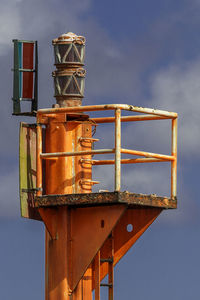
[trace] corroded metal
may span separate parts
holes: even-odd
[[[144,163],[148,163],[159,162],[168,161],[167,159],[163,160],[163,159],[152,158],[148,158],[144,157],[146,158],[127,159],[121,159],[121,164],[127,164]],[[80,161],[83,162],[89,163],[93,165],[110,165],[115,164],[115,160],[92,160],[88,161],[83,159]],[[168,160],[171,161],[171,159]]]
[[[53,72],[52,75],[54,79],[55,93],[54,97],[56,97],[57,101],[73,99],[83,98],[84,96],[84,89],[85,75],[85,71],[82,67],[77,69],[73,69],[59,70]]]
[[[59,152],[45,153],[41,153],[40,156],[42,159],[46,159],[56,157],[64,157],[77,156],[81,156],[99,154],[105,154],[114,153],[115,150],[113,149],[99,149],[95,150],[91,150],[72,152]]]
[[[69,65],[72,66],[83,66],[84,64],[85,52],[85,37],[81,36],[78,36],[72,33],[68,33],[62,35],[56,39],[53,40],[52,43],[54,47],[55,60],[55,64],[57,68],[62,68]]]
[[[148,108],[139,107],[131,105],[123,104],[106,104],[102,105],[93,105],[89,106],[71,107],[56,108],[48,109],[42,109],[38,110],[38,116],[42,114],[61,113],[73,112],[75,111],[77,112],[82,111],[80,112],[87,111],[94,111],[113,110],[118,109],[125,110],[129,111],[156,115],[161,116],[165,116],[171,118],[177,118],[178,114],[174,112],[170,112],[161,110],[159,110]]]
[[[81,164],[100,165],[115,164],[115,182],[114,191],[120,191],[121,171],[121,164],[164,162],[171,161],[171,198],[176,198],[177,164],[177,114],[173,112],[163,111],[153,109],[137,107],[131,105],[119,104],[109,104],[107,105],[82,106],[58,108],[51,109],[39,110],[37,115],[38,123],[49,123],[48,118],[58,118],[59,115],[67,119],[68,114],[74,113],[77,114],[80,112],[91,111],[115,110],[115,117],[87,119],[89,121],[96,125],[95,120],[104,123],[115,122],[115,149],[98,149],[86,151],[58,152],[53,152],[41,153],[40,157],[47,160],[60,157],[72,157],[81,156],[80,161]],[[142,151],[121,148],[121,122],[153,120],[156,119],[172,119],[172,146],[171,155],[161,154]],[[83,156],[99,154],[105,154],[107,153],[115,153],[115,159],[107,160],[91,160]],[[125,116],[121,117],[121,110],[126,110],[134,112],[146,113],[146,115]],[[136,156],[142,156],[145,158],[121,159],[121,154],[128,154]],[[90,138],[90,141],[96,141],[96,139]]]
[[[173,156],[172,156],[160,154],[148,152],[134,150],[128,149],[121,149],[121,153],[135,155],[147,157],[152,158],[163,159],[161,160],[171,161],[175,160],[174,154]]]
[[[138,194],[126,192],[101,192],[97,193],[74,194],[56,195],[44,195],[36,198],[35,201],[36,206],[41,207],[45,207],[66,206],[64,205],[73,206],[90,206],[114,204],[126,204],[129,206],[143,206],[158,207],[166,209],[175,209],[177,206],[177,198],[174,199],[166,197],[161,197],[153,194],[149,195],[142,194]]]
[[[54,96],[56,99],[57,104],[56,105],[57,107],[61,107],[70,106],[68,107],[80,106],[82,103],[82,99],[84,96],[85,70],[81,67],[84,66],[85,48],[85,38],[82,36],[78,36],[70,32],[62,35],[56,39],[53,40],[54,51],[55,57],[55,65],[57,70],[53,72],[55,92]]]
[[[150,115],[144,115],[126,116],[122,116],[121,118],[121,122],[126,122],[141,121],[158,120],[169,119],[172,117],[162,116],[152,115],[148,114]],[[92,118],[91,120],[97,123],[111,123],[115,122],[115,117],[99,117],[97,118]]]

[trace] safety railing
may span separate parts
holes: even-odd
[[[111,160],[90,160],[81,158],[82,162],[87,162],[93,165],[102,165],[115,164],[115,191],[120,191],[121,185],[121,164],[163,162],[167,161],[171,163],[171,198],[176,198],[177,188],[177,121],[178,113],[145,108],[122,104],[111,104],[109,105],[101,105],[85,106],[71,107],[47,109],[42,109],[38,111],[37,116],[37,185],[38,195],[41,195],[42,185],[42,159],[50,159],[56,157],[82,156],[89,155],[106,154],[110,153],[115,155],[115,159]],[[72,112],[106,111],[104,110],[114,110],[115,114],[114,117],[91,118],[91,120],[98,124],[103,123],[115,123],[115,147],[112,149],[100,149],[87,151],[71,152],[42,153],[42,131],[41,120],[51,114],[67,113]],[[155,153],[126,149],[121,148],[121,122],[145,121],[152,120],[164,120],[169,119],[172,121],[171,134],[171,155],[167,155]],[[121,111],[123,110],[133,112],[141,113],[141,115],[125,116],[121,116]],[[139,156],[139,158],[122,159],[120,154],[128,154],[136,156]]]

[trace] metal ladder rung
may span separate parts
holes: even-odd
[[[105,262],[109,263],[113,263],[113,258],[109,258],[107,259],[100,259],[100,262],[103,262],[101,263]]]
[[[107,283],[103,284],[104,283],[100,284],[100,286],[105,287],[113,287],[113,284],[111,283],[105,284]]]
[[[90,185],[99,184],[100,182],[99,181],[85,180],[80,180],[80,184],[82,185],[86,184],[84,185]]]
[[[102,250],[99,250],[95,258],[94,263],[95,269],[94,273],[95,291],[95,300],[100,300],[100,287],[107,287],[108,289],[108,300],[113,300],[114,294],[113,296],[114,278],[113,276],[114,272],[114,241],[113,232],[109,235],[108,240],[108,247],[109,245],[108,251],[109,251],[107,255],[109,257],[107,258],[100,258],[100,251]],[[101,263],[107,263],[108,265],[108,282],[106,283],[101,283],[100,268],[101,270]]]
[[[93,164],[93,163],[98,161],[99,160],[86,159],[82,158],[78,161],[80,161],[80,163]]]
[[[100,140],[98,139],[86,137],[80,137],[79,140],[80,142],[84,141],[91,142],[96,142]]]

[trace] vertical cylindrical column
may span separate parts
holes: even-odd
[[[60,107],[71,106],[80,106],[82,103],[82,99],[84,96],[85,70],[81,67],[84,66],[85,48],[85,38],[82,36],[78,36],[74,33],[68,32],[53,40],[54,51],[55,65],[57,70],[53,72],[55,92],[54,96],[55,96],[57,102],[56,106]]]
[[[52,239],[46,229],[46,300],[69,300],[68,260],[69,252],[69,247],[67,247],[69,240],[69,231],[68,227],[69,223],[68,216],[68,207],[62,207],[56,210],[55,214],[51,217],[52,227],[54,227],[56,232],[56,239]],[[54,158],[46,161],[46,176],[45,180],[46,184],[45,186],[46,194],[57,194],[72,193],[72,158]],[[46,128],[45,144],[46,152],[53,152],[72,151],[72,136],[71,131],[67,132],[67,123],[62,121],[65,117],[60,115],[50,118]]]
[[[92,185],[90,184],[92,177],[92,165],[83,163],[81,161],[81,156],[70,156],[66,157],[62,157],[47,159],[46,162],[46,183],[46,194],[63,194],[84,193],[88,193],[92,191]],[[55,152],[74,152],[88,150],[88,151],[92,149],[92,144],[90,140],[92,133],[92,124],[86,121],[65,121],[61,122],[67,117],[60,115],[49,121],[46,131],[46,152],[50,153]],[[85,157],[91,160],[91,154]],[[88,185],[84,183],[88,181]]]
[[[172,119],[172,134],[171,151],[171,155],[174,156],[174,160],[171,163],[171,198],[175,198],[177,194],[177,117],[176,119]]]
[[[70,266],[71,246],[71,232],[70,209],[67,207],[61,207],[56,209],[51,221],[52,222],[56,232],[56,239],[52,239],[48,233],[46,233],[46,300],[78,300],[82,299],[83,289],[83,284],[81,281],[74,293],[70,289],[70,276],[69,269],[73,266]],[[92,166],[90,165],[86,168],[81,162],[81,157],[77,156],[73,157],[62,157],[47,159],[46,162],[46,194],[67,194],[91,192],[92,185],[86,186],[80,183],[85,179],[91,181],[92,171]],[[50,118],[46,128],[46,152],[72,152],[84,150],[91,150],[92,144],[86,140],[91,137],[92,133],[92,124],[87,121],[67,121],[68,117],[64,114],[58,114]],[[91,281],[85,289],[86,291],[92,290]],[[91,159],[91,156],[87,157]]]
[[[46,160],[46,194],[62,194],[73,193],[74,168],[73,159],[72,157],[60,157],[58,158],[54,158]],[[50,120],[47,126],[46,131],[46,152],[74,152],[73,146],[75,141],[73,141],[73,128],[70,128],[70,125],[67,124],[67,122],[61,122],[59,116],[54,119]]]
[[[46,237],[46,300],[79,300],[83,299],[83,295],[88,293],[87,299],[90,300],[92,296],[92,279],[87,280],[87,275],[83,282],[80,281],[75,291],[70,291],[70,279],[71,273],[68,273],[71,268],[70,264],[71,258],[71,230],[70,209],[67,207],[60,207],[55,214],[55,227],[57,239],[53,240],[47,232]],[[85,71],[82,67],[84,66],[85,46],[85,38],[69,32],[53,40],[55,64],[57,70],[53,72],[56,103],[55,107],[76,106],[81,106],[84,95]],[[92,191],[92,165],[87,166],[81,163],[81,156],[59,157],[46,160],[46,194],[61,194],[88,193]],[[84,150],[91,150],[92,145],[87,139],[92,137],[92,124],[88,122],[79,122],[79,114],[75,114],[64,115],[58,114],[49,119],[46,129],[46,152],[72,152]],[[91,160],[91,154],[86,157]],[[85,272],[90,275],[91,270]],[[84,141],[80,142],[83,137]],[[73,119],[77,121],[69,121]]]
[[[120,191],[121,179],[121,111],[120,109],[116,109],[115,112],[115,191]]]

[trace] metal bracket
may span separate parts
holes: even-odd
[[[22,192],[32,193],[36,193],[37,191],[41,191],[42,193],[43,189],[41,188],[34,188],[30,189],[21,189]]]

